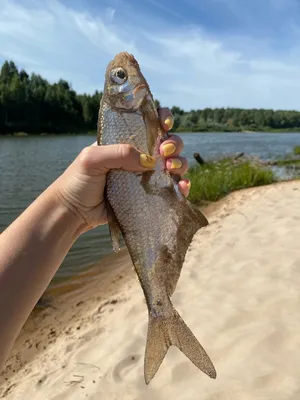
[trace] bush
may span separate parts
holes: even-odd
[[[296,155],[300,155],[300,146],[295,146],[294,149],[294,154]]]

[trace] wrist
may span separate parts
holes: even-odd
[[[50,209],[50,219],[54,222],[61,226],[63,230],[67,232],[73,236],[75,241],[83,232],[87,231],[86,230],[86,224],[83,218],[78,212],[67,200],[56,187],[55,183],[47,189],[44,194],[49,197]],[[49,191],[49,193],[46,192]]]

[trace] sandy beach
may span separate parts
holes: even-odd
[[[172,302],[212,359],[217,371],[217,380],[212,380],[195,367],[177,348],[171,347],[157,374],[147,387],[144,382],[143,366],[148,320],[148,314],[142,291],[126,250],[105,259],[104,263],[91,269],[49,295],[54,297],[53,307],[33,311],[20,334],[0,379],[0,397],[9,400],[60,400],[64,399],[139,400],[155,399],[198,400],[300,400],[300,181],[292,181],[263,187],[244,190],[232,194],[206,210],[210,224],[196,234],[188,252]]]

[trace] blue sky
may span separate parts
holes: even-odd
[[[208,107],[249,107],[284,109],[300,109],[300,0],[105,0],[0,0],[0,63],[8,59],[30,72],[37,72],[52,82],[62,78],[67,80],[77,92],[91,92],[102,89],[106,64],[120,51],[128,51],[136,56],[156,98],[165,106],[177,105],[187,110]]]

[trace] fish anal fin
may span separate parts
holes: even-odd
[[[164,281],[167,293],[170,298],[173,295],[180,276],[185,257],[188,249],[196,232],[201,228],[208,225],[208,220],[197,207],[190,203],[184,203],[182,208],[178,212],[178,224],[176,236],[172,240],[176,243],[176,247],[172,247],[172,249],[166,245],[161,248],[157,264],[156,272],[159,279]]]
[[[214,365],[204,349],[172,305],[171,306],[172,312],[167,314],[167,316],[161,315],[156,315],[150,312],[149,315],[149,320],[147,340],[144,365],[144,375],[145,383],[148,385],[158,370],[170,346],[174,345],[189,358],[192,363],[211,378],[215,379],[217,375]]]
[[[176,240],[177,246],[175,253],[172,256],[168,271],[166,278],[168,281],[168,294],[170,298],[173,294],[175,289],[178,281],[187,251],[191,243],[194,236],[198,230],[208,225],[208,221],[202,212],[194,205],[186,201],[181,217],[180,226],[177,231],[177,236]]]

